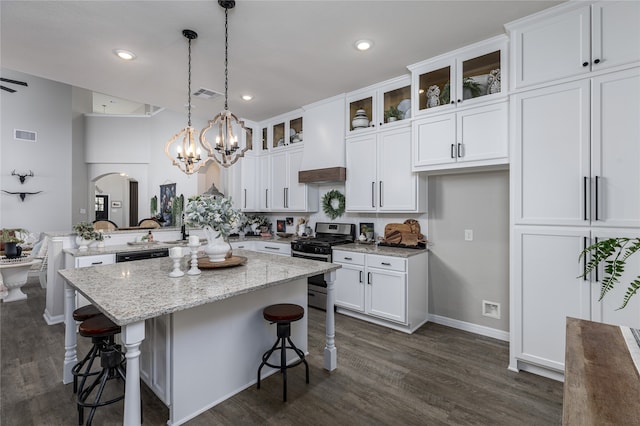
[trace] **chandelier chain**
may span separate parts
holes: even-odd
[[[225,8],[225,110],[228,110],[228,8]]]
[[[192,41],[189,37],[188,42],[188,127],[192,127],[191,116],[191,41]]]

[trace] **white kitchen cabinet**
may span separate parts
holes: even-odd
[[[335,291],[336,295],[335,304],[351,310],[364,313],[365,309],[365,255],[361,253],[345,252],[334,250],[332,262],[342,265],[340,269],[336,270],[336,282]]]
[[[411,118],[411,80],[408,74],[351,92],[346,95],[346,136],[360,135],[364,133],[390,128],[399,125],[403,120]],[[362,127],[360,122],[354,122],[357,112],[363,110],[369,125]],[[397,109],[397,115],[390,119],[390,113],[392,109]]]
[[[640,259],[630,258],[620,282],[603,300],[599,300],[603,270],[593,271],[588,278],[581,278],[587,259],[578,260],[581,251],[598,240],[615,237],[640,237],[639,230],[600,228],[574,227],[516,226],[513,233],[513,256],[516,260],[512,279],[519,284],[512,288],[511,306],[518,307],[512,314],[512,330],[522,330],[511,334],[511,369],[520,369],[522,361],[544,367],[559,374],[563,373],[565,356],[565,332],[566,318],[570,317],[636,328],[640,328],[640,299],[634,299],[622,310],[618,310],[629,283],[640,274]]]
[[[578,261],[579,254],[585,247],[590,236],[589,228],[579,228],[573,229],[546,227],[515,227],[512,233],[513,245],[512,259],[517,259],[511,272],[512,282],[519,283],[511,288],[512,325],[511,342],[511,361],[510,368],[516,370],[521,368],[519,362],[523,361],[561,373],[564,367],[565,345],[565,329],[566,317],[591,319],[591,284],[579,277],[583,270],[583,263]]]
[[[346,200],[346,210],[352,212],[421,212],[426,210],[426,177],[411,172],[411,129],[406,126],[380,132],[369,133],[359,137],[348,138],[346,144],[347,179],[345,184]]]
[[[276,151],[303,144],[304,139],[303,124],[303,111],[300,109],[273,118],[269,120],[267,145],[271,151]]]
[[[259,159],[253,155],[247,154],[241,161],[240,170],[241,168],[241,181],[240,206],[242,211],[250,212],[259,210],[259,187],[257,181],[259,170]]]
[[[271,205],[270,193],[271,185],[271,159],[270,155],[261,155],[258,160],[258,169],[257,173],[258,177],[256,184],[257,188],[257,211],[271,211]]]
[[[253,250],[260,252],[275,254],[283,256],[291,256],[291,247],[290,242],[264,241],[254,241],[253,244]]]
[[[413,332],[427,321],[428,315],[427,266],[426,252],[405,258],[393,256],[360,253],[343,250],[334,250],[332,261],[343,266],[336,273],[336,302],[337,312],[341,313],[409,333]]]
[[[446,112],[464,106],[473,105],[507,96],[507,36],[498,36],[409,66],[408,67],[412,74],[412,82],[413,94],[412,116],[415,118],[440,112]]]
[[[513,100],[516,111],[514,157],[511,176],[514,185],[515,219],[517,224],[640,227],[640,170],[637,166],[637,160],[640,156],[640,145],[631,141],[640,141],[640,98],[627,94],[640,92],[640,68],[598,76],[592,80],[586,79],[517,94]]]
[[[427,171],[436,171],[474,167],[505,165],[509,162],[508,147],[508,113],[507,102],[500,102],[487,105],[464,109],[454,112],[430,116],[414,120],[412,124],[412,170],[416,172]]]
[[[291,211],[310,212],[317,211],[318,207],[318,191],[316,186],[308,185],[298,182],[298,174],[302,160],[303,153],[302,149],[290,149],[270,154],[271,162],[270,166],[271,170],[271,211]]]
[[[578,76],[588,73],[640,61],[640,1],[602,1],[591,5],[580,2],[570,2],[506,25],[511,41],[511,55],[513,59],[513,87],[520,88],[555,81],[565,78]]]
[[[166,315],[150,319],[145,321],[145,338],[142,342],[141,346],[140,363],[140,377],[155,394],[168,406],[171,402],[170,387],[171,373],[170,375],[171,339],[171,315]]]
[[[96,255],[88,256],[79,256],[75,257],[75,268],[80,268],[92,266],[102,265],[106,265],[115,263],[115,254],[111,253],[111,254]]]

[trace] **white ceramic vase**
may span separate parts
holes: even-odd
[[[219,233],[211,228],[207,227],[203,229],[207,238],[207,244],[204,249],[205,252],[209,258],[210,262],[221,262],[225,261],[227,253],[230,249],[230,246]]]
[[[76,236],[76,240],[75,241],[80,251],[84,251],[88,250],[89,244],[93,241],[91,240],[85,239],[80,236]]]

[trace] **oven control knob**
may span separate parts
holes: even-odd
[[[321,253],[322,251],[323,250],[319,247],[316,247],[314,250],[315,253]]]

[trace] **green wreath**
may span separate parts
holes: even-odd
[[[345,196],[337,190],[331,190],[323,196],[322,203],[323,210],[326,215],[332,220],[343,215],[345,211]],[[333,207],[333,202],[335,199],[338,203],[338,207],[336,208]]]

